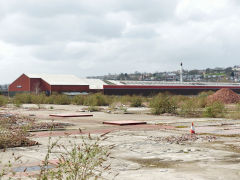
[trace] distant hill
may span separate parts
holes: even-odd
[[[240,66],[236,65],[232,67],[223,68],[217,67],[212,69],[210,68],[205,69],[201,70],[196,69],[190,70],[183,70],[183,81],[188,82],[192,82],[190,81],[196,82],[200,81],[207,82],[240,82]],[[159,72],[153,72],[155,73],[149,72],[139,72],[137,71],[133,73],[107,74],[109,75],[97,76],[92,76],[87,78],[92,78],[106,80],[124,80],[145,81],[179,81],[180,77],[179,71]]]

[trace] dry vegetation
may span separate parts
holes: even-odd
[[[38,123],[32,118],[24,116],[19,116],[11,114],[2,114],[0,117],[0,149],[10,148],[14,147],[25,146],[29,146],[38,145],[38,142],[33,141],[29,139],[30,133],[29,134],[30,131],[41,130],[50,130],[58,128],[64,128],[64,127],[69,124],[61,123],[53,123],[55,122],[47,123]]]
[[[203,92],[196,96],[188,96],[165,94],[161,93],[157,95],[149,97],[135,96],[107,96],[100,93],[85,95],[81,95],[73,97],[69,97],[65,95],[55,94],[50,96],[29,94],[18,94],[14,97],[10,99],[0,95],[0,106],[4,106],[9,103],[13,103],[18,107],[25,103],[37,104],[40,109],[42,104],[71,104],[88,106],[88,111],[98,111],[102,108],[98,106],[108,106],[113,110],[117,104],[125,111],[129,107],[139,107],[146,106],[151,108],[151,113],[155,115],[160,115],[166,113],[179,116],[188,117],[196,117],[227,118],[236,119],[240,118],[240,105],[239,101],[235,101],[231,108],[224,103],[229,100],[222,101],[218,98],[226,97],[218,92],[214,94],[214,92]],[[70,179],[80,179],[99,178],[105,170],[108,170],[109,166],[103,163],[107,160],[109,154],[108,150],[111,148],[101,146],[100,143],[104,138],[103,137],[93,140],[90,135],[87,140],[83,138],[81,144],[76,144],[75,142],[71,142],[71,149],[57,142],[51,142],[51,138],[49,138],[48,149],[46,156],[39,175],[37,179],[61,179],[65,178]],[[44,129],[51,130],[57,128],[63,128],[68,124],[56,123],[37,123],[33,118],[8,114],[2,114],[0,117],[0,149],[4,149],[12,147],[37,145],[39,143],[29,139],[29,131]],[[202,140],[215,140],[215,137],[205,136],[207,137],[201,137],[184,135],[180,137],[171,136],[164,139],[153,139],[156,141],[161,141],[173,143],[181,143],[189,140],[193,141]],[[45,168],[49,162],[49,157],[57,148],[59,148],[59,153],[57,157],[59,162],[58,166],[54,170]],[[230,97],[237,99],[236,95],[230,92]],[[0,173],[0,178],[7,173]],[[209,102],[209,97],[215,97],[210,100]]]
[[[0,95],[0,106],[3,106],[10,102],[15,104],[16,106],[20,106],[25,103],[30,103],[37,104],[40,109],[42,104],[67,104],[84,105],[88,106],[87,110],[92,111],[99,111],[103,108],[99,108],[99,106],[107,106],[114,111],[114,110],[117,105],[125,112],[129,106],[135,107],[146,106],[151,108],[151,113],[157,115],[165,114],[166,113],[186,117],[196,117],[227,118],[236,119],[240,118],[240,104],[235,103],[231,109],[227,108],[224,102],[220,101],[217,97],[222,98],[223,96],[221,92],[225,93],[225,100],[228,93],[230,98],[234,98],[236,100],[237,95],[228,90],[221,90],[215,93],[213,92],[203,92],[196,96],[188,96],[165,94],[161,93],[155,96],[150,97],[134,96],[107,96],[100,93],[85,95],[81,95],[73,97],[69,97],[65,95],[55,94],[50,96],[46,96],[43,94],[38,95],[30,94],[17,94],[14,98],[10,99]],[[55,123],[36,123],[33,118],[11,115],[7,116],[3,115],[0,119],[0,148],[35,145],[37,143],[28,139],[29,131],[32,131],[42,129],[47,129],[64,128],[67,124]],[[214,101],[208,102],[209,98],[214,97]]]
[[[131,96],[127,95],[123,96],[109,96],[98,93],[86,95],[80,95],[73,97],[69,97],[65,95],[55,94],[50,96],[46,96],[43,94],[38,95],[30,94],[18,94],[12,99],[10,99],[10,103],[14,104],[18,107],[26,103],[37,104],[40,109],[42,104],[52,104],[69,105],[67,104],[82,105],[89,106],[88,111],[98,111],[102,109],[98,106],[109,106],[112,110],[117,105],[121,106],[123,105],[126,107],[141,107],[143,106],[150,107],[152,114],[158,115],[166,113],[171,114],[187,117],[220,117],[235,118],[240,117],[240,108],[234,110],[234,112],[230,111],[228,112],[225,106],[225,102],[229,102],[234,101],[235,104],[237,104],[238,95],[230,90],[223,89],[215,93],[213,91],[203,92],[196,96],[190,96],[174,95],[167,93],[160,93],[157,95],[148,97],[138,96]],[[0,97],[0,105],[5,105],[8,101],[8,99],[4,97]],[[224,96],[224,101],[222,100]]]

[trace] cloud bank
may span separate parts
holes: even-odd
[[[25,72],[38,73],[74,74],[80,77],[113,73],[140,71],[144,72],[167,71],[178,69],[178,65],[182,60],[186,69],[214,67],[225,67],[239,64],[240,52],[238,48],[240,44],[240,3],[236,0],[150,0],[82,0],[20,0],[0,0],[0,79],[0,83],[9,83]]]

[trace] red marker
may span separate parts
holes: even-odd
[[[193,134],[195,134],[195,130],[193,122],[192,123],[190,133]]]

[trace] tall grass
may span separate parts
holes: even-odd
[[[130,106],[133,107],[141,107],[142,106],[143,98],[144,97],[138,96],[132,96],[131,101],[131,102]]]
[[[109,96],[104,95],[100,93],[95,93],[97,94],[92,94],[85,97],[84,101],[84,105],[91,106],[106,106],[110,104],[111,104],[112,100],[109,97]]]
[[[52,96],[54,104],[64,105],[68,105],[71,104],[71,99],[66,95],[62,95],[58,94],[60,95],[53,95],[53,98]]]
[[[0,106],[3,106],[7,104],[8,102],[8,101],[7,97],[0,95]]]
[[[28,93],[19,93],[21,94],[16,94],[13,99],[13,102],[16,104],[32,103],[32,95]]]
[[[81,95],[73,97],[73,98],[66,95],[60,94],[54,94],[50,96],[46,96],[45,94],[41,94],[37,95],[28,93],[23,93],[25,94],[18,94],[13,98],[13,102],[16,104],[45,104],[56,104],[63,105],[74,104],[78,105],[97,106],[105,106],[110,104],[113,102],[113,98],[112,98],[109,96],[104,95],[100,93],[93,94],[87,95]]]
[[[186,100],[181,103],[179,107],[179,113],[181,116],[188,117],[197,117],[201,114],[198,111],[199,104],[197,102],[197,98],[190,98]]]
[[[84,102],[86,98],[85,97],[87,96],[83,95],[78,95],[74,97],[73,98],[72,100],[73,104],[78,105],[84,105]]]

